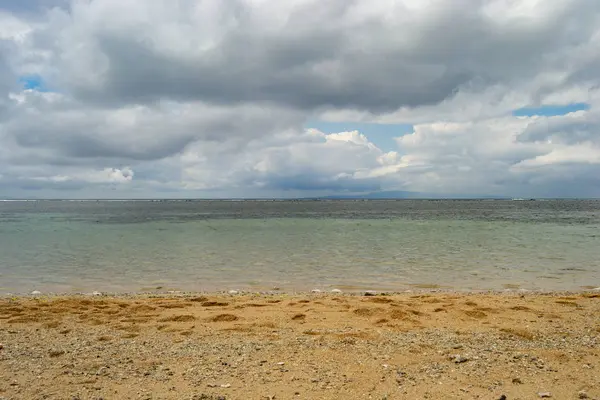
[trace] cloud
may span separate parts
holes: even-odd
[[[597,181],[600,158],[600,132],[595,125],[580,122],[596,119],[588,110],[562,116],[517,118],[510,116],[465,123],[436,123],[416,125],[413,133],[397,139],[401,152],[410,164],[421,164],[429,168],[427,173],[412,176],[409,186],[416,189],[446,193],[460,193],[556,197],[591,197],[600,195],[600,191],[591,183]]]
[[[13,98],[12,119],[4,124],[4,135],[23,151],[29,159],[32,153],[50,151],[56,159],[56,163],[74,162],[83,163],[99,159],[154,160],[182,152],[187,145],[198,140],[224,141],[230,132],[243,135],[247,139],[272,133],[301,120],[294,111],[278,109],[277,107],[265,108],[248,105],[227,108],[199,103],[179,103],[167,102],[149,105],[133,105],[117,108],[88,107],[61,94],[55,93],[45,93],[29,90]],[[44,162],[52,161],[45,158]]]
[[[568,144],[572,145],[589,143],[592,145],[600,145],[600,110],[595,109],[590,112],[581,111],[572,113],[559,117],[539,118],[533,119],[524,131],[518,136],[518,140],[522,142],[531,142],[538,143],[542,142],[558,144]]]
[[[482,89],[494,85],[525,84],[544,72],[548,75],[562,73],[562,80],[587,80],[586,65],[580,69],[564,68],[565,50],[575,51],[588,62],[594,62],[586,50],[600,7],[597,3],[576,0],[544,3],[530,1],[520,10],[502,1],[453,2],[439,1],[424,3],[409,1],[391,3],[381,0],[371,2],[336,0],[325,3],[309,0],[274,3],[245,0],[223,3],[158,0],[153,2],[105,0],[74,2],[70,10],[50,14],[49,29],[43,35],[56,37],[54,67],[61,72],[55,78],[76,95],[91,101],[128,102],[152,102],[166,97],[178,101],[199,100],[225,104],[248,102],[272,102],[309,110],[321,107],[379,112],[440,103],[463,89]],[[535,96],[547,89],[547,82],[536,82]]]
[[[559,195],[563,193],[593,194],[598,171],[600,84],[600,3],[585,0],[541,1],[472,0],[390,1],[240,0],[227,2],[172,0],[31,0],[0,5],[0,196],[35,189],[43,194],[55,189],[78,196],[99,194],[108,186],[123,196],[137,194],[149,197],[170,193],[182,196],[246,194],[293,195],[338,192],[359,192],[396,189],[446,193]],[[414,125],[413,133],[396,138],[397,148],[378,148],[368,137],[354,130],[329,134],[304,128],[306,121],[319,120]],[[560,116],[515,117],[515,109],[584,103],[589,109]],[[571,178],[581,189],[565,183]],[[33,77],[36,84],[23,84]]]
[[[270,190],[288,191],[293,190],[362,192],[381,190],[380,176],[384,175],[381,170],[398,162],[395,152],[384,152],[371,143],[365,136],[356,131],[327,134],[310,129],[303,131],[276,135],[267,140],[259,139],[250,142],[243,151],[229,152],[201,145],[189,148],[182,156],[183,168],[183,180],[187,187],[209,189],[218,188],[224,186],[260,188]],[[219,168],[225,164],[228,168]]]
[[[106,168],[100,171],[95,171],[92,173],[87,172],[81,173],[75,173],[71,175],[56,175],[48,177],[39,177],[34,179],[42,181],[59,182],[64,182],[79,181],[89,183],[124,183],[129,182],[133,179],[134,173],[130,168],[125,168],[121,169],[115,168]]]

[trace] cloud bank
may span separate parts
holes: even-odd
[[[429,193],[565,197],[600,197],[600,3],[583,0],[428,0],[369,0],[289,1],[253,0],[218,1],[206,0],[28,0],[0,5],[0,197],[289,197],[396,190],[420,191]],[[394,136],[394,124],[412,124],[412,133],[394,138],[394,148],[380,148],[360,131],[321,132],[306,121],[327,121],[387,124]],[[514,116],[513,111],[523,108],[569,105],[584,102],[586,109],[561,115]]]

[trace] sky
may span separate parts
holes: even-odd
[[[466,195],[524,197],[600,197],[600,1],[583,0],[141,0],[0,0],[0,198],[147,198],[304,197],[395,191],[431,193],[449,197]]]

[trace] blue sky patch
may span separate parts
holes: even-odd
[[[356,130],[365,135],[369,140],[383,151],[390,151],[397,150],[397,145],[394,138],[403,136],[413,131],[413,126],[408,124],[384,124],[370,123],[348,122],[331,122],[316,120],[310,120],[305,124],[305,128],[311,128],[316,129],[325,133],[335,133],[347,131],[352,131]]]
[[[520,117],[543,116],[557,116],[564,115],[569,113],[578,111],[587,110],[591,107],[586,103],[571,103],[573,104],[561,105],[543,105],[539,107],[526,107],[515,110],[512,112],[513,116]]]
[[[42,92],[47,91],[47,88],[45,87],[43,79],[38,75],[28,75],[26,76],[19,77],[19,81],[25,90],[34,90]]]

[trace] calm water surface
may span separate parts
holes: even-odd
[[[514,289],[575,290],[600,286],[600,201],[418,200],[378,201],[170,201],[154,202],[132,201],[56,201],[0,202],[0,293],[103,291],[265,289],[276,287],[289,291],[317,288],[401,290],[417,287],[439,287],[458,290]]]

